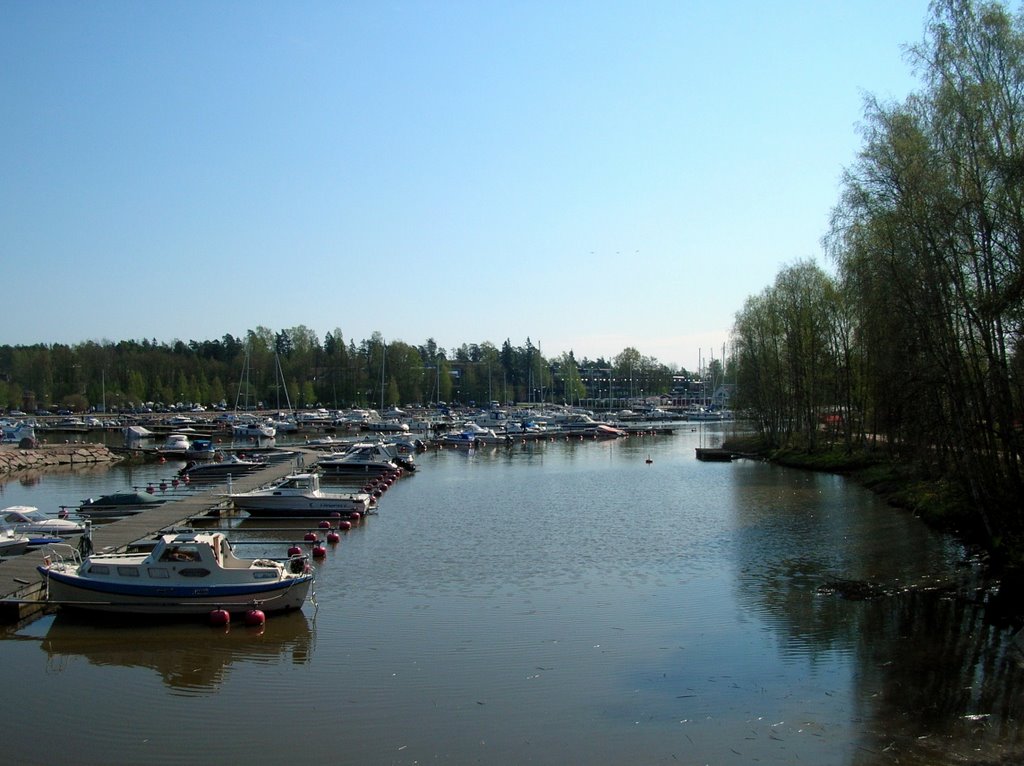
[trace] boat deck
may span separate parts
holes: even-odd
[[[205,516],[221,507],[228,508],[230,504],[224,497],[227,481],[220,481],[209,485],[204,491],[179,499],[170,501],[119,520],[94,526],[93,543],[97,550],[116,550],[140,539],[154,535],[160,530],[186,524],[190,519]],[[36,569],[42,562],[44,550],[36,550],[4,560],[0,565],[0,623],[15,623],[44,609],[43,595],[43,581]],[[262,470],[232,478],[232,492],[248,491],[285,476],[296,469],[296,459],[269,462]],[[318,454],[312,450],[289,448],[291,452],[298,452],[307,465],[312,463]],[[77,545],[77,536],[67,541]]]

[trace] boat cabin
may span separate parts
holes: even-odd
[[[291,474],[272,487],[273,494],[286,494],[280,490],[293,490],[305,493],[316,493],[320,491],[320,482],[318,474],[308,473],[300,473],[298,474]],[[294,494],[292,491],[287,494]]]

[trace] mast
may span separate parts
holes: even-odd
[[[275,360],[277,380],[277,409],[280,410],[280,392],[281,388],[284,388],[287,409],[291,411],[292,407],[282,367],[280,361],[280,355],[275,351]]]
[[[245,350],[243,364],[238,391],[236,394],[235,413],[237,415],[239,407],[239,401],[243,395],[243,388],[245,390],[243,408],[248,411],[248,408],[249,370],[251,362],[250,357],[250,345],[247,339]]]
[[[384,411],[385,389],[385,371],[386,349],[386,343],[382,342],[381,351],[382,355],[381,362],[381,402],[380,407],[382,412]]]

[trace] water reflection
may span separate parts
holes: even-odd
[[[203,696],[215,694],[227,680],[233,666],[248,663],[301,666],[311,663],[314,648],[313,627],[304,614],[297,612],[272,616],[262,627],[248,627],[239,622],[226,629],[218,629],[202,624],[115,618],[101,620],[64,613],[57,615],[39,645],[47,655],[48,672],[61,672],[79,658],[96,667],[147,668],[155,672],[170,690],[188,696]]]
[[[434,450],[417,457],[422,468],[387,491],[378,514],[349,533],[317,563],[317,625],[300,614],[271,617],[262,636],[235,626],[225,635],[202,624],[162,628],[83,625],[65,620],[25,627],[5,647],[6,705],[23,704],[24,688],[38,700],[89,695],[102,685],[120,690],[78,710],[76,736],[91,746],[92,763],[141,762],[160,744],[181,763],[194,758],[196,738],[211,760],[285,761],[302,741],[304,756],[358,763],[754,763],[805,763],[861,766],[1019,762],[1022,673],[1008,627],[986,620],[985,592],[969,588],[976,573],[959,546],[837,477],[802,473],[753,462],[701,464],[692,457],[697,434],[604,443],[533,442],[466,451]],[[278,556],[309,528],[309,521],[281,523],[236,514],[207,523],[232,527],[230,537],[254,555]],[[41,724],[9,734],[5,745],[24,761],[40,736]],[[305,699],[316,688],[316,705],[263,705],[268,698]],[[843,581],[871,585],[858,600],[833,585]],[[86,496],[82,482],[70,482],[60,493]],[[44,482],[36,494],[56,493],[57,481]],[[110,725],[132,715],[133,730]]]
[[[985,591],[978,572],[954,540],[934,533],[909,514],[880,504],[870,494],[835,477],[770,469],[754,471],[735,470],[737,599],[776,633],[782,659],[826,665],[846,656],[854,671],[849,693],[862,726],[853,764],[903,763],[931,764],[959,759],[1002,758],[1024,745],[1017,723],[1023,711],[1021,654],[1011,640],[1013,631],[986,618]]]
[[[858,639],[856,647],[859,671],[856,687],[858,710],[864,721],[864,753],[855,764],[876,764],[880,760],[867,754],[887,753],[890,761],[924,765],[938,762],[1017,763],[1024,750],[1024,733],[1019,724],[1024,711],[1024,669],[1020,650],[1007,627],[987,621],[984,607],[961,596],[932,591],[907,593],[866,603],[857,611]]]

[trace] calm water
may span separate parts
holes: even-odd
[[[77,764],[283,762],[295,759],[358,764],[793,764],[948,764],[1008,758],[1024,751],[1019,724],[1024,687],[1010,631],[990,624],[972,602],[919,587],[973,576],[960,548],[840,478],[797,472],[757,463],[703,464],[692,459],[698,433],[682,432],[673,437],[636,437],[616,442],[562,442],[423,454],[419,473],[399,482],[383,499],[380,513],[349,533],[318,567],[317,608],[269,619],[263,631],[236,625],[226,632],[204,625],[98,625],[52,615],[9,633],[4,641],[0,703],[19,723],[5,728],[0,763],[51,763],[54,748]],[[3,505],[25,502],[47,508],[170,476],[173,466],[150,466],[126,475],[123,468],[43,476],[36,484],[8,483],[0,495]],[[242,548],[246,555],[281,555],[298,530],[262,533],[245,521],[231,538],[265,542]],[[837,580],[868,580],[889,589],[883,598],[851,601],[818,589]]]

